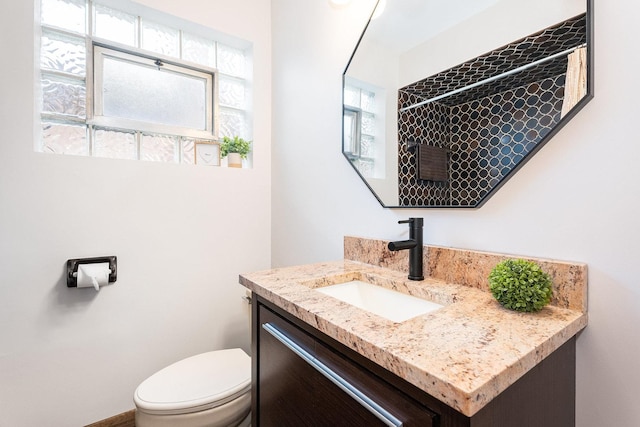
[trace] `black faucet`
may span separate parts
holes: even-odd
[[[396,251],[409,249],[409,279],[418,281],[420,280],[424,280],[423,269],[423,218],[410,218],[407,220],[398,221],[399,224],[408,223],[410,228],[409,240],[398,241],[394,242],[389,242],[388,247],[389,251]]]

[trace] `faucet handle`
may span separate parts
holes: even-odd
[[[406,220],[402,220],[398,221],[398,224],[403,224],[407,223],[413,225],[417,225],[418,227],[423,226],[423,218],[416,218],[412,217]]]

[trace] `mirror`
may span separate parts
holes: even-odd
[[[445,2],[433,0],[380,0],[355,49],[343,75],[343,154],[384,207],[477,208],[485,202],[592,98],[591,33],[591,0],[454,0]]]

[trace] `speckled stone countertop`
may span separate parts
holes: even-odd
[[[240,283],[250,290],[464,414],[471,416],[587,325],[586,304],[586,265],[526,257],[519,257],[537,261],[553,279],[554,295],[551,304],[536,313],[519,313],[502,308],[489,292],[486,277],[496,263],[512,256],[429,246],[425,246],[425,281],[409,281],[405,272],[407,264],[406,251],[392,253],[386,250],[386,241],[345,237],[345,260],[276,269],[240,275]],[[445,305],[441,309],[400,323],[396,323],[318,292],[313,289],[349,280],[363,280]]]

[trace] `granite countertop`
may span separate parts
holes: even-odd
[[[439,272],[450,271],[442,266],[445,258],[452,268],[470,269],[481,276],[499,260],[509,256],[425,246],[426,276],[425,281],[409,281],[405,272],[393,267],[401,261],[389,258],[403,255],[385,253],[381,241],[345,237],[345,255],[352,259],[275,269],[240,275],[240,283],[245,287],[464,414],[471,416],[587,325],[586,302],[586,265],[541,260],[541,264],[554,280],[554,298],[551,304],[536,313],[519,313],[502,308],[483,285],[473,285],[483,282],[464,273],[459,281],[443,280]],[[436,311],[396,323],[318,292],[314,288],[350,280],[363,280],[445,305]],[[372,256],[378,265],[361,261]],[[461,259],[464,266],[457,265]]]

